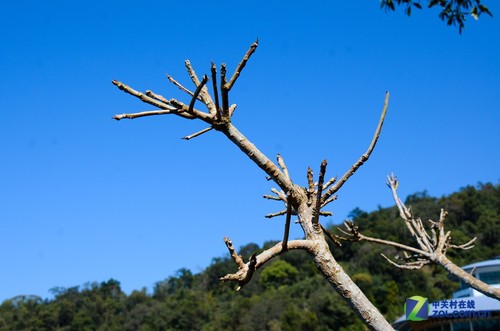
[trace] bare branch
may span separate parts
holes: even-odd
[[[324,188],[322,189],[327,189],[332,185],[335,183],[337,178],[335,177],[332,178],[324,184]]]
[[[282,169],[285,176],[289,179],[290,179],[290,177],[288,171],[288,170],[281,155],[279,154],[277,154],[277,160],[278,164],[281,168]]]
[[[151,111],[147,111],[136,113],[131,113],[117,114],[112,117],[113,119],[118,120],[125,119],[125,118],[129,119],[133,119],[141,117],[160,115],[174,114],[177,115],[181,116],[188,119],[192,119],[196,118],[193,115],[182,112],[178,112],[177,110],[171,111],[173,110],[155,110]]]
[[[238,268],[243,268],[245,265],[241,256],[237,254],[232,243],[232,242],[229,237],[224,237],[224,241],[229,251],[231,256],[236,264],[237,264]]]
[[[332,234],[332,233],[327,230],[324,226],[320,224],[323,232],[337,247],[341,247],[343,245],[337,240],[341,238],[337,236]]]
[[[203,80],[199,84],[196,89],[189,105],[189,109],[188,112],[191,113],[193,112],[193,108],[196,100],[198,96],[202,90],[205,86],[205,85],[208,81],[208,76],[204,75]]]
[[[176,86],[182,91],[190,95],[191,96],[195,95],[194,94],[193,92],[183,86],[172,77],[173,76],[167,75],[167,77],[170,82]],[[199,101],[203,101],[199,95],[197,98]]]
[[[367,237],[360,235],[360,240],[367,240],[415,252],[424,258],[411,262],[406,262],[402,267],[409,269],[416,269],[420,268],[425,264],[434,263],[439,265],[446,269],[449,273],[458,277],[471,287],[490,297],[500,299],[500,289],[497,289],[468,274],[445,256],[449,248],[462,249],[469,249],[473,247],[472,243],[477,239],[475,237],[465,244],[459,245],[451,244],[451,231],[445,231],[444,225],[445,225],[447,213],[444,209],[441,209],[439,218],[436,222],[429,220],[431,236],[426,230],[420,218],[415,219],[410,209],[406,207],[397,194],[397,190],[399,183],[395,175],[388,176],[387,184],[391,190],[395,202],[400,212],[400,216],[404,221],[412,236],[417,242],[421,249],[410,248],[409,246]],[[387,260],[393,264],[393,261]]]
[[[175,111],[179,110],[176,107],[169,104],[153,98],[146,95],[134,89],[127,85],[115,80],[111,82],[121,90],[140,99],[140,100],[144,102],[165,110]]]
[[[233,75],[230,80],[227,84],[224,84],[224,89],[227,89],[227,91],[231,90],[231,89],[248,61],[250,57],[255,51],[258,46],[258,38],[250,47],[249,49],[237,67]]]
[[[322,202],[321,207],[323,207],[332,202],[336,200],[337,200],[338,196],[336,195],[333,196],[326,200]]]
[[[158,94],[156,94],[152,91],[151,90],[147,90],[145,93],[146,95],[150,97],[158,100],[163,102],[167,104],[169,103],[167,99],[162,96]]]
[[[315,190],[315,184],[313,178],[313,172],[311,168],[309,166],[307,172],[308,188],[308,192],[311,198]]]
[[[467,242],[467,243],[460,245],[450,245],[450,248],[461,249],[466,250],[470,249],[474,247],[473,243],[476,241],[477,237],[474,237],[474,238]]]
[[[263,195],[263,198],[273,200],[281,201],[282,199],[278,197],[269,195]]]
[[[284,193],[284,192],[280,191],[282,192],[279,191],[275,188],[271,188],[271,191],[277,195],[278,195],[279,198],[286,203],[287,201],[287,197]]]
[[[175,99],[170,99],[169,101],[173,106],[178,108],[180,111],[185,112],[188,114],[194,115],[194,117],[202,120],[206,122],[207,123],[212,124],[213,120],[209,114],[200,111],[195,108],[189,109],[191,108],[187,105]]]
[[[237,281],[239,285],[238,290],[244,285],[250,281],[253,275],[255,270],[257,270],[270,260],[275,257],[285,252],[282,246],[282,242],[280,242],[267,249],[256,256],[252,255],[255,259],[253,263],[252,257],[247,264],[244,264],[240,256],[234,253],[234,248],[230,250],[231,256],[237,256],[241,261],[242,265],[234,259],[238,267],[238,272],[224,276],[219,279],[222,281]],[[287,242],[287,250],[301,249],[308,251],[312,251],[313,247],[313,242],[308,240],[293,240]]]
[[[216,114],[218,121],[220,118],[220,109],[218,92],[217,83],[216,71],[216,67],[215,63],[212,62],[211,65],[211,70],[212,84],[215,102]]]
[[[205,104],[211,115],[215,115],[216,111],[211,97],[206,86],[203,84],[202,88],[200,93],[199,91],[199,95],[203,102]],[[198,88],[201,83],[200,82],[189,60],[185,60],[185,65],[189,75],[191,78],[195,86]]]
[[[434,250],[428,245],[422,241],[422,239],[416,231],[417,226],[410,209],[405,206],[397,194],[397,189],[399,186],[399,182],[396,176],[393,174],[387,177],[387,184],[392,192],[393,198],[397,206],[400,213],[400,217],[404,220],[407,228],[412,236],[417,242],[421,249],[428,251]],[[440,240],[436,237],[437,241]]]
[[[226,84],[227,84],[226,73],[226,64],[222,63],[220,71],[221,77],[221,88],[222,108],[222,114],[225,118],[229,117],[228,111],[229,105],[228,94],[229,90],[225,88]]]
[[[209,131],[213,129],[213,127],[209,127],[207,128],[206,128],[190,135],[184,137],[181,139],[188,140],[189,140],[196,137]]]
[[[451,274],[457,277],[463,281],[469,286],[486,295],[492,298],[500,299],[500,288],[495,288],[494,286],[487,284],[476,278],[471,274],[467,272],[455,264],[450,260],[443,254],[436,254],[434,262],[440,265],[444,268]]]
[[[420,269],[425,265],[429,263],[429,262],[424,261],[412,262],[414,263],[399,264],[395,262],[394,262],[382,253],[381,252],[381,256],[387,260],[388,262],[397,267],[403,269],[412,270],[416,270]]]
[[[250,281],[256,269],[255,267],[257,262],[255,254],[251,254],[248,264],[239,269],[237,273],[233,274],[229,274],[225,276],[220,278],[220,281],[224,282],[225,281],[237,281],[239,286],[235,289],[238,291],[246,284]]]
[[[287,249],[289,234],[290,224],[292,211],[291,200],[289,195],[287,195],[287,204],[286,217],[284,235],[282,243],[282,247],[283,251],[286,251]]]
[[[232,117],[235,110],[236,110],[237,106],[236,104],[232,104],[229,108],[228,113],[229,117]]]
[[[282,191],[277,193],[278,198],[286,202],[287,209],[285,212],[287,216],[283,241],[257,255],[253,254],[245,264],[241,256],[237,254],[230,240],[225,238],[226,245],[239,270],[235,273],[227,275],[221,278],[222,282],[226,280],[238,281],[238,289],[250,281],[255,271],[271,259],[287,250],[296,249],[304,249],[313,255],[318,269],[342,297],[353,306],[359,317],[367,324],[368,328],[376,330],[388,330],[390,326],[385,319],[344,271],[334,258],[325,239],[328,232],[322,231],[317,218],[321,215],[330,215],[330,213],[321,211],[322,202],[331,201],[331,197],[368,157],[374,146],[370,146],[369,151],[360,159],[361,163],[353,166],[354,170],[346,174],[340,182],[328,181],[329,189],[323,194],[324,175],[326,170],[326,160],[320,171],[319,181],[316,185],[312,179],[308,177],[309,187],[308,192],[292,182],[285,167],[280,168],[281,164],[275,164],[244,136],[232,123],[230,119],[236,107],[235,105],[229,106],[229,92],[234,85],[246,63],[257,47],[257,41],[250,48],[236,69],[229,82],[227,81],[225,64],[221,65],[219,86],[221,94],[221,108],[214,106],[211,97],[208,93],[206,84],[199,81],[189,61],[185,61],[187,70],[198,91],[192,92],[184,88],[179,83],[173,83],[193,97],[188,105],[174,99],[164,102],[158,97],[152,97],[122,86],[127,92],[157,107],[187,118],[197,118],[203,120],[216,130],[222,133],[231,141],[275,182]],[[296,240],[288,241],[290,217],[295,213],[299,215],[298,219],[307,240]],[[202,112],[194,108],[198,96],[209,109],[209,113]],[[210,129],[206,129],[187,137],[196,136]],[[217,74],[212,65],[211,73],[213,77]],[[378,137],[379,131],[371,143],[374,145]],[[383,117],[387,106],[388,95],[387,93]],[[352,231],[356,234],[357,228],[353,223]],[[217,83],[215,79],[213,86],[217,91]],[[336,239],[331,233],[331,238]],[[313,208],[312,203],[316,202]]]
[[[338,191],[343,185],[357,170],[361,166],[368,160],[377,142],[380,135],[385,118],[387,112],[389,99],[389,92],[386,92],[385,100],[382,112],[377,128],[370,144],[367,150],[353,166],[343,175],[341,179],[324,194],[325,198],[326,199]]]
[[[337,229],[343,233],[350,237],[352,237],[352,241],[359,241],[360,239],[360,234],[358,230],[358,226],[352,221],[344,221],[344,227],[345,227],[347,231],[344,231],[342,228],[338,227]]]
[[[315,206],[313,210],[313,217],[312,224],[317,224],[319,220],[319,216],[321,207],[322,193],[323,189],[324,177],[326,171],[327,161],[323,160],[320,167],[319,177],[318,181],[317,190],[316,202]]]
[[[430,253],[424,250],[415,248],[411,246],[406,245],[391,241],[371,237],[360,234],[359,233],[359,238],[360,242],[362,240],[366,241],[380,244],[390,246],[411,252],[421,255],[427,258],[428,258],[432,257]]]
[[[271,218],[279,216],[284,215],[287,213],[287,210],[283,210],[278,212],[265,215],[266,218]]]
[[[275,183],[285,192],[291,192],[292,195],[296,194],[300,194],[291,181],[291,180],[286,177],[273,162],[254,145],[242,134],[241,134],[231,122],[227,122],[220,130],[222,132],[261,169],[272,178]]]

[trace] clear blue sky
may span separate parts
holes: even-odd
[[[463,34],[439,21],[436,11],[416,11],[410,19],[401,12],[385,13],[376,1],[316,1],[276,3],[269,1],[181,2],[77,1],[3,1],[0,16],[0,181],[0,301],[23,293],[49,297],[49,288],[77,286],[92,281],[119,280],[125,292],[151,286],[184,266],[197,273],[210,264],[212,258],[227,254],[222,238],[229,235],[237,246],[282,238],[283,219],[264,219],[265,214],[282,209],[281,204],[260,198],[272,188],[263,173],[222,136],[213,131],[189,142],[178,139],[205,127],[200,123],[169,116],[117,122],[111,119],[114,114],[154,109],[116,89],[110,82],[114,78],[143,91],[149,89],[166,96],[188,100],[164,78],[167,73],[190,87],[183,61],[189,58],[199,74],[209,73],[210,60],[227,63],[230,73],[257,36],[261,43],[230,95],[230,101],[239,104],[232,122],[269,157],[282,154],[295,181],[304,184],[307,165],[317,170],[322,159],[329,160],[328,176],[342,175],[367,148],[378,120],[386,89],[392,93],[389,112],[379,143],[371,158],[339,192],[339,200],[330,206],[335,215],[324,222],[339,223],[357,206],[366,211],[393,205],[384,176],[394,171],[401,180],[401,197],[425,190],[437,197],[480,182],[500,181],[500,23],[500,5],[495,1],[486,1],[495,17],[482,17],[478,23],[469,18]],[[295,225],[291,237],[302,235]]]

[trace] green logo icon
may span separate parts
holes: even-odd
[[[405,314],[407,320],[414,321],[420,321],[428,319],[428,315],[430,310],[430,306],[428,303],[428,299],[420,296],[413,296],[406,299],[406,302],[404,306]]]

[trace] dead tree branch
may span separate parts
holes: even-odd
[[[429,225],[428,230],[424,225],[421,219],[414,217],[411,209],[402,202],[397,193],[399,182],[395,175],[391,175],[387,177],[387,185],[391,190],[393,198],[399,211],[400,216],[411,235],[417,243],[417,247],[407,245],[387,240],[366,236],[360,233],[357,225],[353,222],[344,222],[346,230],[338,229],[349,237],[343,239],[354,241],[366,241],[393,247],[402,251],[413,253],[413,255],[409,255],[403,259],[396,257],[396,261],[390,259],[386,256],[382,254],[383,257],[393,265],[403,269],[419,269],[426,265],[433,263],[441,266],[446,269],[449,273],[461,279],[469,286],[490,297],[500,299],[500,289],[492,287],[467,273],[461,268],[452,262],[446,255],[447,251],[452,248],[465,250],[473,248],[473,244],[476,238],[472,239],[465,244],[457,245],[451,243],[451,231],[445,231],[445,224],[447,213],[443,208],[441,210],[438,221],[429,220]]]
[[[242,134],[231,121],[236,105],[229,103],[229,93],[258,45],[256,40],[250,47],[236,68],[228,82],[226,64],[220,66],[220,81],[217,85],[216,65],[212,63],[210,68],[214,98],[209,95],[207,87],[208,78],[206,74],[201,82],[189,61],[185,62],[188,73],[196,88],[193,93],[168,75],[168,80],[190,96],[189,105],[174,99],[168,100],[160,95],[151,93],[143,94],[117,81],[112,81],[118,88],[159,109],[154,111],[131,114],[115,115],[115,119],[119,120],[127,118],[131,119],[146,116],[171,114],[190,119],[198,119],[210,125],[207,128],[185,137],[186,141],[213,129],[223,134],[232,142],[274,181],[280,190],[272,189],[276,196],[264,195],[266,199],[281,200],[286,206],[285,210],[268,216],[286,215],[283,241],[257,255],[252,255],[246,264],[236,252],[230,240],[225,238],[226,245],[238,269],[236,273],[227,275],[221,278],[222,281],[237,281],[239,289],[251,280],[254,272],[272,258],[289,250],[302,249],[312,254],[318,270],[322,273],[332,286],[353,309],[371,330],[390,330],[391,326],[346,273],[334,258],[324,235],[337,244],[337,238],[319,223],[318,217],[332,214],[320,209],[335,199],[334,194],[356,171],[369,157],[379,136],[388,106],[389,95],[387,92],[381,118],[377,130],[368,150],[337,183],[334,177],[323,186],[326,169],[326,159],[321,165],[318,183],[314,183],[312,172],[309,168],[307,175],[308,187],[304,188],[293,183],[288,170],[281,156],[277,156],[277,165],[273,162]],[[305,240],[288,240],[291,215],[296,215],[304,234]],[[203,102],[209,112],[195,109],[196,100]]]
[[[236,253],[230,239],[226,237],[224,240],[233,259],[238,267],[238,271],[235,273],[226,275],[220,278],[221,281],[234,281],[238,282],[238,286],[237,290],[239,290],[250,281],[255,271],[262,267],[266,262],[288,250],[300,249],[303,250],[310,251],[312,247],[312,242],[308,240],[298,240],[288,241],[286,245],[287,249],[283,249],[283,242],[278,243],[257,255],[253,254],[250,258],[250,262],[244,263],[242,257]]]
[[[320,169],[319,177],[317,187],[316,203],[313,210],[313,224],[317,224],[319,220],[322,197],[323,190],[324,176],[326,172],[327,161],[323,160],[321,164]]]
[[[345,183],[369,158],[371,154],[375,147],[381,132],[382,128],[386,115],[388,107],[389,97],[389,92],[386,92],[385,100],[381,116],[380,117],[378,125],[371,142],[367,150],[353,166],[342,176],[340,180],[327,191],[324,195],[324,199],[326,200],[332,195],[336,193]]]
[[[290,177],[288,171],[288,170],[282,157],[280,154],[277,154],[277,160],[278,164],[282,170],[285,176],[289,179],[290,179]]]
[[[286,218],[284,234],[282,244],[282,248],[285,252],[288,248],[288,242],[290,225],[292,212],[292,206],[291,200],[288,195],[287,202]]]

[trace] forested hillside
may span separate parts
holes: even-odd
[[[234,291],[234,284],[219,283],[219,277],[234,271],[236,267],[229,256],[214,258],[210,266],[200,274],[192,274],[188,269],[180,269],[177,274],[155,284],[151,294],[145,289],[134,291],[128,295],[122,292],[119,281],[113,280],[68,288],[53,288],[54,299],[46,300],[33,296],[23,295],[4,301],[0,307],[0,330],[250,330],[362,330],[364,326],[346,304],[317,271],[311,258],[303,251],[291,251],[258,270],[251,283],[238,292]],[[414,295],[422,295],[432,300],[448,298],[457,286],[440,267],[428,266],[418,271],[400,270],[388,264],[379,253],[391,256],[396,252],[390,248],[366,242],[356,243],[344,242],[342,248],[332,247],[334,254],[354,280],[390,321],[401,315],[405,298]],[[447,255],[459,265],[492,258],[500,254],[500,185],[480,184],[476,187],[469,186],[447,197],[437,198],[421,193],[410,195],[405,202],[423,220],[438,218],[441,207],[449,212],[447,228],[452,231],[453,241],[458,244],[477,236],[476,246],[472,250],[451,252]],[[384,208],[368,213],[356,208],[350,215],[364,234],[410,244],[412,239],[400,220],[397,208]],[[248,244],[238,251],[246,257],[275,243],[270,241],[261,247],[256,244]]]

